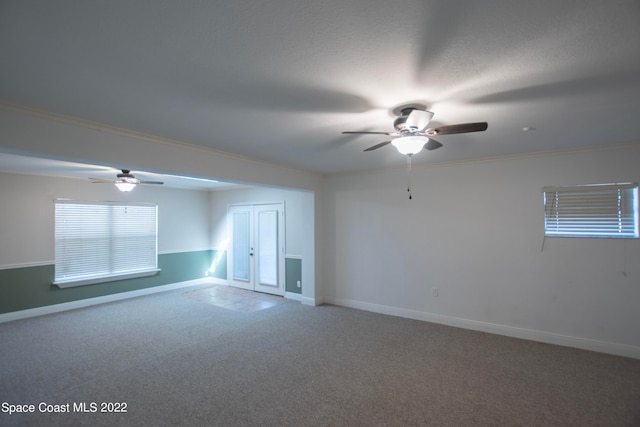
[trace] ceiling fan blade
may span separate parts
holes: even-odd
[[[424,149],[429,150],[434,150],[443,146],[440,142],[437,141],[430,138],[428,142],[425,144]]]
[[[376,135],[380,134],[384,135],[388,135],[392,134],[390,132],[374,131],[343,131],[342,134],[376,134]]]
[[[430,122],[434,114],[433,112],[428,111],[424,110],[414,109],[408,116],[405,123],[406,128],[415,129],[418,131],[421,131],[427,128],[428,123]]]
[[[454,134],[476,132],[481,131],[485,131],[488,127],[487,122],[476,122],[472,123],[468,123],[443,126],[435,128],[431,128],[426,130],[427,135],[441,135]]]
[[[93,181],[91,182],[94,183],[115,183],[116,181],[117,180],[113,180],[98,178],[88,178]]]
[[[164,184],[163,182],[157,181],[140,181],[137,183],[142,184],[154,184],[158,185],[160,184]]]
[[[387,145],[393,140],[388,140],[383,142],[382,142],[366,149],[362,151],[372,151]]]

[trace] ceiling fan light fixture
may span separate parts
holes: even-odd
[[[401,154],[406,155],[412,155],[417,153],[421,151],[426,143],[429,141],[429,138],[422,136],[405,136],[394,139],[391,143]]]
[[[115,185],[120,191],[124,192],[128,192],[132,191],[135,187],[136,185],[135,183],[125,182],[116,182]]]

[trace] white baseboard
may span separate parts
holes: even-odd
[[[210,278],[202,278],[193,280],[164,285],[136,290],[97,297],[63,303],[12,312],[0,314],[0,323],[6,322],[44,315],[111,302],[162,292],[189,287],[202,286],[208,286],[216,283]]]
[[[523,339],[557,345],[633,358],[640,359],[640,347],[564,335],[479,321],[412,310],[358,301],[329,297],[325,297],[324,302],[331,304],[368,311],[440,324]]]
[[[301,294],[290,292],[285,292],[284,297],[285,298],[298,301],[302,301],[302,297]]]
[[[317,306],[323,304],[324,300],[321,298],[312,298],[303,296],[302,295],[300,300],[303,305],[313,306]]]

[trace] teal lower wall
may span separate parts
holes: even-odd
[[[301,266],[303,260],[295,258],[285,258],[285,288],[286,292],[301,294],[301,288],[297,288],[297,282],[302,280]]]
[[[158,255],[158,266],[161,270],[157,275],[61,289],[52,284],[54,276],[54,265],[49,265],[0,270],[0,313],[4,313],[45,306],[113,294],[197,279],[205,277],[205,273],[210,267],[216,251],[210,250],[186,252]],[[226,279],[226,262],[224,274]],[[218,276],[210,273],[209,276]]]
[[[212,277],[224,280],[228,279],[227,278],[227,252],[223,250],[218,251],[214,250],[212,253],[212,259],[207,273],[209,277]]]
[[[7,269],[0,269],[0,314],[119,293],[203,278],[207,276],[227,280],[227,259],[225,251],[205,250],[158,255],[158,266],[161,270],[157,275],[61,289],[52,284],[54,277],[54,264],[48,265]],[[301,259],[286,258],[285,263],[286,291],[300,294],[302,289],[297,287],[297,281],[301,281]]]

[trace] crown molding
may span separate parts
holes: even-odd
[[[218,157],[251,163],[257,165],[272,167],[293,172],[315,175],[320,175],[315,172],[260,160],[182,141],[144,133],[79,118],[9,103],[0,102],[0,109],[11,112],[57,122],[125,137],[168,146],[181,149],[193,151]]]
[[[517,160],[533,158],[553,157],[563,155],[571,155],[590,152],[610,151],[626,149],[640,148],[640,141],[636,142],[619,144],[609,144],[593,146],[573,148],[553,150],[548,150],[526,153],[515,154],[457,161],[444,162],[428,164],[417,164],[413,169],[425,168],[454,166],[468,164],[484,163],[511,160]]]

